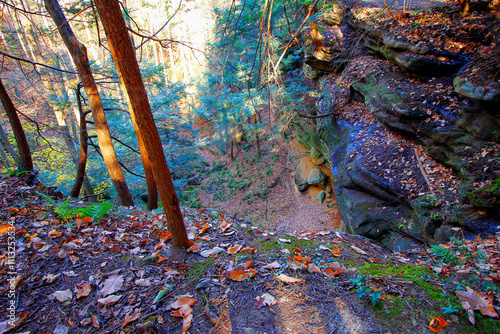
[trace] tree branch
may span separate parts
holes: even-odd
[[[32,64],[35,68],[35,66],[39,66],[51,69],[57,71],[65,73],[74,74],[76,75],[78,73],[74,72],[65,70],[57,68],[47,65],[32,61],[14,56],[8,54],[4,52],[0,51],[0,55],[2,55],[6,57],[20,61],[21,61]]]

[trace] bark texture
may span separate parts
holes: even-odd
[[[16,109],[5,88],[1,80],[0,81],[0,99],[4,107],[4,109],[8,117],[12,130],[14,134],[17,145],[19,152],[19,165],[18,167],[20,171],[33,171],[33,164],[30,149],[25,134],[24,130],[18,116]]]
[[[110,49],[129,102],[132,119],[142,139],[147,151],[147,155],[151,163],[154,176],[162,202],[168,227],[171,233],[174,246],[183,247],[188,247],[189,243],[177,197],[175,192],[159,135],[153,117],[134,51],[129,39],[124,19],[117,0],[94,0],[107,37]]]
[[[96,128],[100,148],[106,165],[116,191],[119,200],[122,206],[133,206],[134,202],[129,191],[115,153],[104,112],[102,102],[99,96],[96,84],[89,64],[86,47],[81,43],[77,39],[66,19],[57,0],[44,0],[45,7],[53,19],[57,26],[60,34],[72,57],[77,67],[78,72],[88,98],[89,103]]]

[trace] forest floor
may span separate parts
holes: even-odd
[[[186,253],[173,250],[161,213],[147,214],[128,210],[99,219],[76,217],[60,220],[60,213],[68,212],[64,205],[51,203],[43,193],[50,190],[38,184],[26,183],[26,173],[21,178],[5,176],[0,181],[2,270],[0,332],[33,333],[193,333],[425,333],[431,329],[449,333],[498,333],[497,307],[499,271],[500,237],[470,240],[459,238],[432,250],[423,248],[393,254],[364,238],[325,229],[317,232],[287,233],[266,230],[220,212],[207,209],[182,209],[192,246]],[[15,320],[9,323],[9,304],[16,303]],[[7,252],[15,241],[15,256]]]

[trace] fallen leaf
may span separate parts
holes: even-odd
[[[338,275],[344,272],[342,270],[338,268],[329,267],[325,269],[324,270],[323,272],[325,276],[333,277]]]
[[[75,294],[77,299],[87,296],[91,291],[91,286],[89,283],[85,282],[81,284],[77,284],[75,288]]]
[[[64,271],[63,274],[64,275],[68,277],[76,277],[79,276],[75,273],[74,272],[74,271]]]
[[[55,334],[67,334],[69,331],[69,327],[60,324],[56,326],[56,327],[52,333]]]
[[[120,290],[123,285],[124,279],[123,275],[113,275],[104,281],[103,286],[100,291],[102,297],[104,297],[113,293]]]
[[[65,289],[67,290],[62,290],[56,291],[53,293],[53,297],[57,299],[58,301],[63,302],[67,301],[72,299],[73,296],[71,290],[69,289]]]
[[[11,231],[13,232],[17,231],[17,227],[11,224],[5,224],[0,226],[0,235],[2,235]]]
[[[250,254],[254,254],[256,250],[256,247],[246,247],[241,250],[242,253]]]
[[[214,247],[214,248],[207,250],[201,251],[199,254],[204,257],[208,257],[212,255],[215,255],[221,252],[222,252],[226,251],[222,248],[218,247]]]
[[[49,284],[53,283],[60,275],[60,274],[55,275],[50,273],[43,276],[42,280]]]
[[[136,312],[131,315],[128,312],[125,316],[125,319],[123,323],[122,323],[120,327],[123,329],[126,326],[130,323],[138,319],[140,315],[140,313],[138,312]]]
[[[266,269],[281,269],[282,266],[276,261],[273,262],[264,266],[263,268]]]
[[[482,315],[493,317],[498,317],[498,315],[493,307],[493,296],[489,296],[482,293],[478,291],[475,291],[469,287],[466,287],[466,291],[458,290],[454,292],[458,297],[463,305],[466,303],[468,303],[472,309],[480,311]]]
[[[188,252],[198,253],[199,252],[199,248],[198,244],[194,244],[188,248],[187,251]]]
[[[228,276],[228,279],[235,281],[243,281],[256,275],[257,272],[258,271],[252,268],[248,269],[231,271]]]
[[[60,232],[55,230],[51,230],[50,232],[49,230],[48,237],[50,238],[54,238],[60,236],[61,233]]]
[[[135,279],[135,284],[139,286],[147,287],[151,286],[151,283],[149,279],[137,279],[136,281]]]
[[[122,296],[120,295],[110,295],[106,297],[98,299],[98,303],[100,304],[107,305],[113,304],[119,301]]]
[[[279,275],[275,278],[281,281],[281,282],[288,283],[303,283],[305,282],[301,279],[291,277],[284,274],[281,274]]]
[[[269,306],[273,305],[277,303],[276,299],[271,295],[267,293],[262,294],[264,295],[258,296],[256,298],[256,305],[257,309],[259,309],[265,306]]]
[[[184,305],[189,306],[191,306],[195,304],[196,303],[196,299],[192,298],[191,295],[181,295],[183,296],[178,296],[176,301],[174,303],[170,304],[170,307],[174,309],[177,309]]]
[[[309,263],[308,272],[311,273],[321,273],[321,271],[317,266],[312,263],[310,265]]]
[[[171,233],[168,231],[163,232],[160,236],[160,240],[162,240],[164,242],[170,239],[171,239]]]
[[[74,265],[78,262],[79,258],[77,256],[71,255],[69,257],[71,261],[73,264]]]
[[[160,263],[167,260],[168,258],[166,257],[158,256],[158,258],[156,262],[159,263]]]
[[[96,328],[100,328],[100,324],[98,318],[94,315],[92,313],[92,326]]]
[[[351,248],[358,253],[362,255],[366,255],[367,253],[361,249],[353,245],[351,245]]]
[[[312,260],[308,257],[303,255],[304,254],[301,254],[294,256],[294,258],[296,261],[310,263],[311,261]]]
[[[249,268],[253,265],[253,261],[247,261],[244,265],[244,266],[247,270]]]
[[[233,255],[237,253],[241,250],[243,246],[241,245],[236,244],[236,245],[232,246],[234,247],[229,247],[227,253]]]
[[[436,317],[434,317],[431,321],[429,325],[429,328],[431,332],[436,333],[440,332],[448,323],[442,318]]]
[[[341,256],[340,249],[341,248],[337,247],[331,250],[332,256],[333,254],[336,258],[337,257]]]

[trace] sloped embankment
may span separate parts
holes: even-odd
[[[466,235],[497,233],[500,202],[498,183],[500,172],[500,119],[498,113],[498,64],[493,61],[499,54],[499,42],[498,20],[492,13],[479,13],[467,18],[450,8],[395,16],[382,10],[362,8],[350,10],[337,8],[332,11],[342,19],[321,21],[323,46],[305,57],[307,77],[317,81],[323,96],[310,116],[331,115],[313,120],[314,124],[330,151],[335,194],[341,215],[348,231],[369,237],[392,249],[406,249],[416,242],[433,243],[447,239],[456,233],[455,227],[461,228]],[[335,73],[341,59],[348,63]],[[321,67],[315,67],[314,57],[322,60]],[[331,64],[331,71],[325,72],[325,62]],[[318,40],[316,31],[311,38]],[[446,38],[439,37],[442,31]]]

